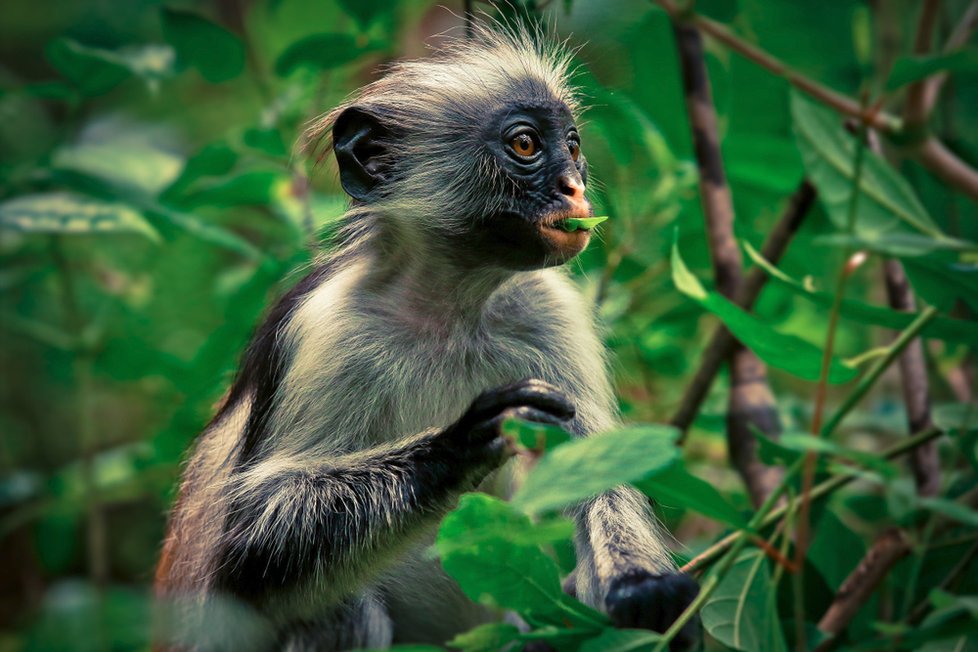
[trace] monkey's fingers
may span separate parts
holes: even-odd
[[[553,385],[537,379],[528,379],[518,383],[485,392],[474,401],[470,410],[471,417],[477,420],[490,418],[509,408],[530,407],[552,414],[564,421],[572,419],[576,412],[573,404],[566,395]]]

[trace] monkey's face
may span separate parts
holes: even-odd
[[[581,140],[572,116],[565,104],[551,100],[538,100],[510,104],[497,109],[482,130],[482,138],[495,171],[492,192],[497,193],[491,212],[473,224],[473,239],[490,261],[510,269],[531,269],[561,264],[579,254],[589,243],[589,230],[565,231],[557,225],[560,221],[569,218],[585,218],[593,215],[592,206],[584,194],[588,165],[581,151]]]

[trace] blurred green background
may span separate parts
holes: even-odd
[[[425,56],[446,30],[461,26],[462,2],[398,0],[224,0],[164,3],[151,0],[6,0],[0,11],[0,650],[145,649],[149,586],[181,460],[230,382],[242,349],[266,306],[308,268],[317,241],[346,207],[332,160],[316,166],[294,148],[306,123],[376,76],[380,65],[397,58]],[[606,323],[623,412],[629,421],[666,421],[674,410],[715,321],[673,285],[668,254],[674,241],[699,279],[712,278],[670,17],[644,0],[561,0],[520,5],[516,11],[542,19],[579,49],[577,82],[586,94],[582,144],[591,166],[597,214],[611,215],[600,239],[572,267]],[[894,61],[909,53],[918,3],[907,0],[700,0],[696,8],[810,76],[850,96],[879,91]],[[793,127],[789,83],[708,40],[706,54],[737,217],[736,236],[757,248],[806,172]],[[978,295],[973,256],[910,247],[920,271],[911,275],[920,298],[956,318],[973,319]],[[695,424],[686,452],[691,468],[717,486],[740,508],[749,507],[742,486],[725,459],[726,379],[720,378]],[[810,214],[779,268],[808,287],[831,292],[846,250],[823,237],[840,231],[820,203]],[[960,66],[945,88],[931,126],[963,159],[978,164],[978,66]],[[910,161],[897,159],[897,170],[941,232],[972,244],[978,239],[977,206]],[[755,309],[767,325],[822,346],[829,311],[785,284],[771,283]],[[878,450],[878,438],[906,432],[897,376],[887,376],[847,425],[845,442]],[[969,386],[967,338],[927,341],[934,401],[961,400],[960,385]],[[786,429],[804,430],[811,416],[814,384],[772,368],[772,383]],[[834,353],[843,358],[861,354],[892,339],[893,331],[843,318]],[[679,511],[666,514],[681,540],[695,552],[722,531],[721,524]],[[858,271],[845,292],[854,301],[886,305],[878,257]],[[871,509],[850,510],[846,532],[860,541],[893,514],[878,495]],[[945,35],[969,2],[947,0],[938,28]],[[882,95],[886,102],[899,102],[901,90]]]

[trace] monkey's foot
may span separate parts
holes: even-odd
[[[698,594],[699,586],[689,575],[678,573],[656,575],[640,570],[634,570],[615,579],[612,583],[606,599],[607,613],[616,627],[649,629],[661,633],[666,631]],[[672,652],[691,649],[699,638],[699,617],[690,620],[672,641],[670,648]]]

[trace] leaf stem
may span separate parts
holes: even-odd
[[[861,378],[856,388],[847,398],[821,429],[821,435],[825,437],[831,435],[845,417],[859,402],[868,392],[883,373],[899,356],[906,347],[932,319],[936,317],[938,311],[935,307],[929,306],[922,311],[898,337],[889,348],[885,356],[877,360],[867,373]]]

